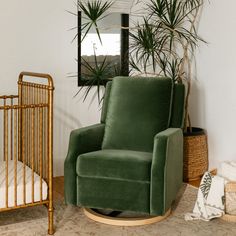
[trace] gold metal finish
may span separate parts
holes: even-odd
[[[11,147],[10,149],[11,155],[11,160],[13,160],[13,111],[11,108],[10,113],[10,118],[11,116],[10,121],[11,133],[10,137],[11,135],[11,145],[10,143]],[[11,107],[13,104],[13,98],[11,98]]]
[[[6,96],[8,95],[2,95],[4,96],[0,96],[0,99],[12,99],[20,97],[17,95],[10,95]]]
[[[17,206],[17,111],[15,108],[14,113],[14,196],[15,206]]]
[[[43,168],[42,163],[43,165],[42,160],[42,134],[43,131],[42,126],[43,123],[42,118],[42,109],[40,109],[40,120],[39,118],[40,122],[39,125],[40,129],[39,136],[39,164],[40,172],[39,170],[40,178],[40,201],[42,201],[42,170]]]
[[[53,92],[54,88],[52,76],[46,74],[27,72],[23,72],[19,75],[18,86],[18,95],[6,95],[0,96],[0,119],[3,119],[2,123],[3,131],[3,147],[0,146],[0,150],[3,150],[3,161],[5,161],[5,166],[6,208],[0,208],[0,212],[40,205],[46,205],[48,208],[48,234],[54,234],[53,219],[53,185],[52,181],[53,175]],[[9,206],[9,161],[13,160],[14,170],[14,207]],[[27,203],[26,194],[26,167],[31,168],[31,185],[32,189],[31,196],[32,199],[30,203]],[[35,173],[39,175],[40,179],[39,191],[40,193],[40,200],[35,202]],[[23,162],[23,167],[22,172],[23,179],[19,182],[17,174],[17,162]],[[47,200],[43,200],[43,181],[47,182],[48,188]],[[17,202],[17,196],[23,195],[23,204],[19,205]],[[18,184],[23,184],[23,191],[18,193]],[[41,78],[39,82],[35,82],[33,78]]]
[[[35,133],[34,128],[35,130],[35,110],[32,110],[32,118],[31,123],[32,127],[31,125],[32,135],[31,133],[32,137],[32,147],[31,152],[32,150],[31,157],[31,161],[32,177],[32,204],[34,201],[34,169],[35,151],[34,152],[35,144],[34,139]]]
[[[26,149],[25,146],[26,139],[25,134],[25,110],[23,110],[22,117],[23,122],[22,129],[22,154],[21,158],[22,156],[23,170],[23,201],[25,205],[26,203],[26,189],[25,174],[25,152],[26,154],[25,149]]]
[[[6,201],[6,209],[8,206],[8,110],[4,110],[4,134],[5,132],[4,137],[4,159],[6,163],[6,168],[5,172],[6,176],[6,199],[5,197]]]
[[[41,205],[47,205],[49,201],[47,200],[46,200],[42,202],[37,202],[31,203],[24,205],[20,205],[12,207],[4,208],[0,208],[0,212],[10,211],[13,210],[25,208],[30,207]]]
[[[53,127],[53,82],[52,77],[48,76],[49,83],[48,96],[48,105],[49,103],[48,112],[48,157],[48,172],[49,184],[49,204],[48,208],[49,220],[49,228],[48,232],[49,234],[53,234],[54,233],[53,222],[53,131],[52,133]]]

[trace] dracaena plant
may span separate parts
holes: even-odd
[[[188,111],[188,103],[191,85],[191,63],[194,56],[194,51],[200,42],[205,42],[198,34],[196,28],[201,7],[203,6],[204,0],[150,0],[145,4],[146,14],[143,18],[142,23],[138,23],[131,29],[130,40],[131,59],[130,64],[133,70],[137,73],[148,75],[160,75],[170,77],[174,83],[183,83],[187,84],[187,91],[185,109],[185,114],[184,129],[187,130],[187,126],[191,126]]]

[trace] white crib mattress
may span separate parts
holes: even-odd
[[[14,175],[14,161],[10,160],[9,159],[8,166],[8,207],[12,207],[15,206],[15,198]],[[0,209],[2,208],[6,208],[6,162],[4,161],[0,161]],[[22,205],[23,203],[23,163],[18,161],[17,164],[17,205]],[[27,166],[26,165],[25,170],[26,196],[25,194],[26,199],[26,203],[32,203],[32,169],[31,169]],[[36,173],[34,171],[34,202],[40,201],[40,176]],[[47,184],[42,178],[42,200],[46,200],[47,198]]]

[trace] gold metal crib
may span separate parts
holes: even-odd
[[[54,87],[52,78],[49,74],[44,74],[28,72],[23,72],[19,75],[18,86],[18,95],[0,96],[0,132],[3,132],[0,136],[0,212],[16,209],[39,205],[46,205],[48,209],[48,234],[54,234],[53,219],[53,186],[52,182],[53,174],[53,93]]]

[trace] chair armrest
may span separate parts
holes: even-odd
[[[97,124],[94,125],[78,129],[72,131],[70,135],[68,153],[64,163],[64,183],[65,191],[64,189],[65,196],[65,200],[66,204],[71,204],[76,205],[77,198],[76,187],[77,189],[76,178],[76,162],[79,155],[85,153],[100,150],[101,148],[104,132],[105,124]]]
[[[166,130],[157,134],[154,139],[154,144],[153,157],[151,171],[150,194],[150,215],[163,215],[171,206],[173,200],[175,200],[177,194],[182,185],[183,173],[183,134],[181,129],[177,128],[170,128]]]

